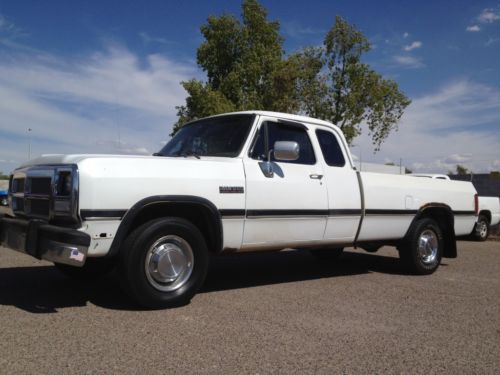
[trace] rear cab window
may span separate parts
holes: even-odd
[[[344,155],[341,147],[339,143],[337,138],[333,132],[321,129],[316,129],[316,135],[325,161],[328,166],[337,167],[344,167],[346,163]]]

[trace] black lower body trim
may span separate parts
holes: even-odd
[[[416,215],[418,211],[419,210],[411,210],[391,209],[366,209],[365,212],[366,215]]]
[[[221,209],[219,211],[222,218],[239,217],[244,217],[245,215],[245,210],[243,209]]]
[[[475,211],[453,211],[453,214],[457,216],[474,216],[476,215]]]
[[[328,216],[329,210],[318,210],[310,209],[312,210],[297,209],[283,210],[277,209],[272,210],[246,210],[246,217],[252,218],[255,217],[272,217],[295,216],[300,217],[317,216]]]
[[[80,213],[82,220],[101,219],[101,220],[109,218],[109,219],[113,218],[113,219],[117,218],[122,219],[125,214],[128,210],[81,210]]]

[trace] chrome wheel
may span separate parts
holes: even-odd
[[[192,273],[194,264],[194,256],[193,251],[189,243],[179,236],[173,235],[168,235],[158,239],[149,249],[146,255],[145,262],[145,270],[146,276],[150,284],[159,291],[168,292],[176,290],[182,287],[189,279]]]
[[[484,221],[479,221],[477,224],[477,232],[480,238],[486,238],[488,234],[488,227],[486,222]]]
[[[439,245],[438,237],[434,231],[430,229],[425,229],[420,235],[418,239],[418,254],[422,262],[427,265],[432,264],[436,261]]]

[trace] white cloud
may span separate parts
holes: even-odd
[[[10,33],[14,32],[19,29],[15,26],[15,24],[9,20],[4,16],[1,13],[0,16],[0,32],[5,33]]]
[[[407,38],[409,35],[409,33],[408,32],[404,32],[403,34],[403,38]]]
[[[478,17],[478,21],[482,23],[492,23],[496,21],[500,20],[500,11],[495,11],[495,10],[491,8],[486,8],[488,9],[484,9]]]
[[[500,123],[500,89],[469,81],[458,81],[448,84],[435,92],[415,99],[407,109],[400,122],[399,131],[392,133],[383,145],[380,152],[368,158],[373,147],[367,134],[362,135],[353,142],[361,147],[364,158],[368,162],[384,163],[385,160],[396,160],[403,159],[403,164],[416,172],[427,172],[444,173],[455,168],[456,164],[461,164],[476,173],[500,169],[500,134],[497,130]]]
[[[156,37],[152,36],[146,32],[143,31],[138,34],[144,44],[156,43],[163,44],[167,44],[171,43],[171,42],[164,38],[160,37]]]
[[[467,162],[471,160],[472,154],[452,154],[445,158],[444,161],[446,163],[462,163]]]
[[[411,50],[417,49],[422,47],[422,42],[420,41],[415,41],[410,44],[403,47],[404,50],[408,52],[409,51],[413,51]]]
[[[471,32],[479,32],[481,30],[479,26],[477,25],[471,25],[473,26],[468,26],[466,29],[466,31]]]
[[[291,22],[285,22],[281,24],[284,34],[292,38],[299,39],[305,38],[322,34],[325,34],[326,30],[322,29],[310,27],[307,27],[300,24],[297,22],[293,21]]]
[[[425,66],[422,61],[418,58],[413,56],[403,55],[397,55],[393,57],[393,62],[398,66],[405,68],[421,68]]]
[[[0,45],[12,48],[12,47],[17,48],[23,48],[22,44],[19,44],[18,40],[28,35],[26,32],[16,25],[10,20],[1,14],[0,15]]]
[[[171,131],[171,127],[176,118],[175,106],[183,103],[185,93],[179,82],[198,75],[195,66],[172,61],[165,56],[152,54],[142,59],[123,47],[112,45],[99,52],[77,59],[63,59],[58,56],[18,54],[8,59],[0,59],[0,159],[22,161],[27,158],[28,144],[31,136],[33,156],[48,153],[96,152],[103,153],[151,153],[159,149],[158,139],[164,139]],[[11,163],[0,162],[0,170],[9,171],[16,165]],[[28,137],[27,128],[34,129]]]
[[[491,37],[483,44],[487,47],[488,47],[499,42],[500,42],[500,38],[491,38]]]

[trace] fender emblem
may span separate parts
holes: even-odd
[[[244,187],[240,186],[220,186],[219,189],[220,194],[243,194],[244,192]]]

